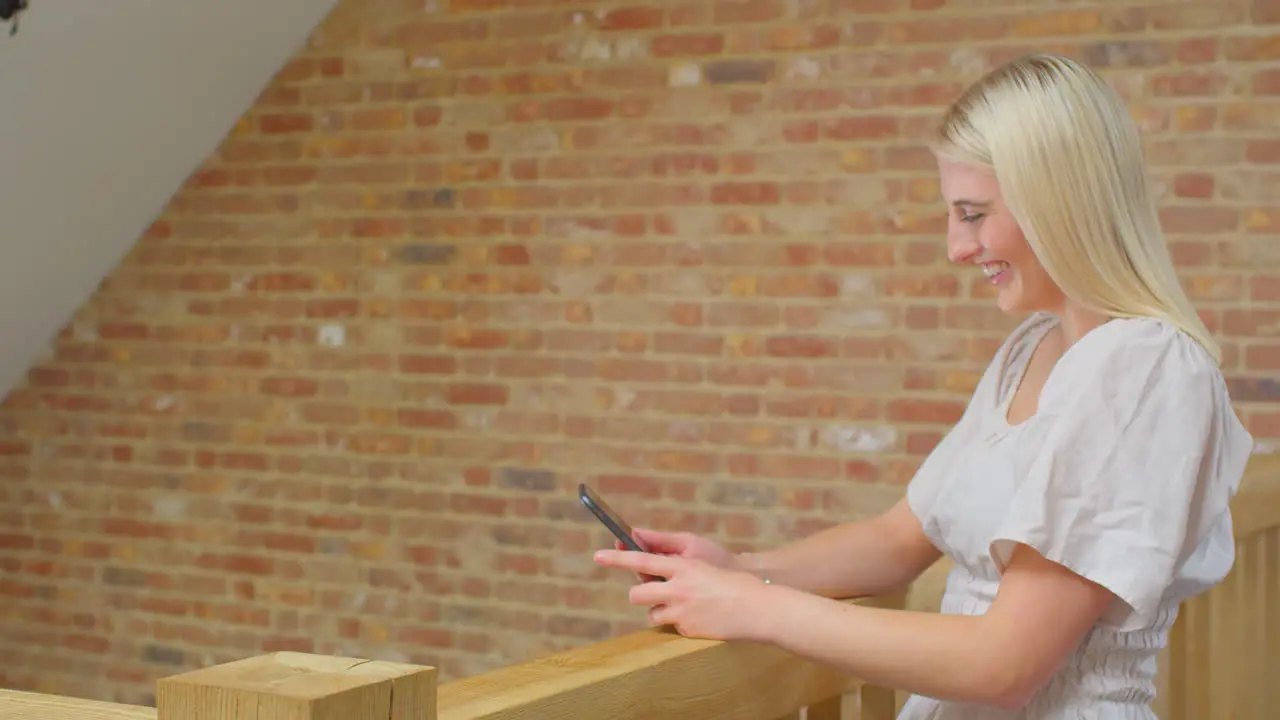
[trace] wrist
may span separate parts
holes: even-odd
[[[749,552],[740,553],[735,556],[736,568],[738,570],[752,575],[768,582],[770,581],[769,572],[765,565],[760,554]]]
[[[793,597],[793,592],[788,588],[766,582],[756,587],[755,594],[756,601],[752,603],[751,623],[747,633],[747,640],[764,643],[777,644],[789,613],[786,609]]]

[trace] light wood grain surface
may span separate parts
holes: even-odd
[[[150,708],[9,690],[0,689],[0,720],[157,720],[157,714],[155,708]]]

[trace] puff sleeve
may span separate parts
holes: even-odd
[[[1121,601],[1102,620],[1122,630],[1149,625],[1169,596],[1190,596],[1223,579],[1234,561],[1229,509],[1252,448],[1252,440],[1233,412],[1223,380],[1211,358],[1186,334],[1161,321],[1142,319],[1100,328],[1073,346],[1071,372],[1052,377],[1043,390],[1034,429],[1023,440],[1020,484],[990,546],[991,556],[1002,573],[1019,543],[1111,590]]]

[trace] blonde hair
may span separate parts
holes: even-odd
[[[997,68],[972,85],[944,114],[933,150],[955,162],[980,166],[993,171],[1008,207],[1048,275],[1072,302],[1110,317],[1161,317],[1190,335],[1220,364],[1222,353],[1181,287],[1161,227],[1151,192],[1136,124],[1113,89],[1096,72],[1066,57],[1042,53],[1022,57]]]

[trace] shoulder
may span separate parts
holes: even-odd
[[[1141,368],[1158,367],[1177,376],[1209,378],[1219,375],[1217,365],[1205,349],[1188,334],[1173,324],[1161,318],[1144,317],[1114,319],[1094,329],[1078,341],[1071,351],[1080,356],[1076,364],[1086,371],[1132,371],[1134,362]]]
[[[1114,319],[1078,340],[1062,355],[1040,397],[1040,406],[1018,447],[1022,480],[990,549],[1000,568],[1008,563],[1015,543],[1027,544],[1048,558],[1110,589],[1126,604],[1108,615],[1108,620],[1127,629],[1153,623],[1171,585],[1182,579],[1181,590],[1218,581],[1230,567],[1230,552],[1193,571],[1195,578],[1182,575],[1189,552],[1210,542],[1229,548],[1229,508],[1254,444],[1232,407],[1224,379],[1212,357],[1190,335],[1161,318]]]
[[[1070,463],[1078,472],[1071,482],[1112,482],[1111,473],[1127,477],[1106,491],[1124,494],[1124,488],[1151,484],[1148,490],[1165,492],[1176,483],[1191,487],[1205,482],[1233,494],[1255,443],[1233,408],[1225,380],[1213,358],[1196,340],[1173,324],[1158,318],[1116,319],[1095,329],[1067,350],[1040,396],[1040,413],[1046,417],[1045,443],[1037,449],[1053,458],[1046,462],[1064,463],[1064,456],[1077,456]]]
[[[1218,410],[1230,410],[1224,377],[1211,355],[1192,337],[1168,321],[1158,318],[1117,318],[1092,330],[1066,351],[1042,393],[1040,406],[1052,412],[1070,406],[1081,407],[1097,402],[1116,411],[1173,404],[1196,406],[1197,411],[1211,405]]]

